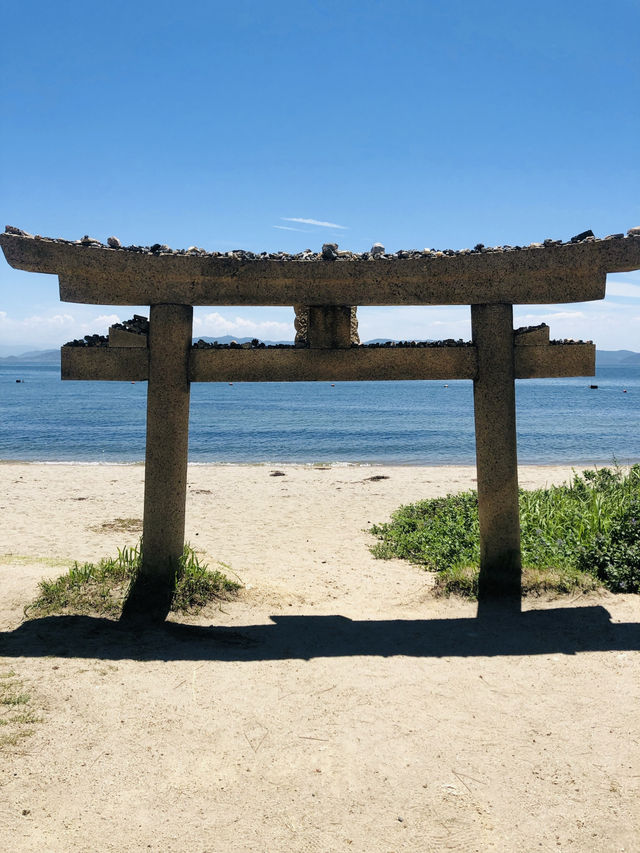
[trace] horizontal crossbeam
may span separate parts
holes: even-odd
[[[475,379],[477,360],[475,345],[417,348],[373,348],[357,347],[343,350],[275,349],[192,349],[189,358],[189,379],[193,382],[336,381]],[[145,381],[148,377],[149,351],[143,348],[91,347],[64,346],[62,350],[62,378],[68,380]],[[514,347],[515,378],[590,376],[595,374],[595,345],[588,343],[573,343]]]
[[[640,237],[635,236],[517,250],[409,258],[332,260],[246,259],[235,257],[145,253],[7,234],[0,235],[0,244],[10,265],[22,270],[59,275],[61,301],[108,305],[147,305],[165,303],[193,305],[314,305],[543,304],[604,299],[606,273],[640,268]]]

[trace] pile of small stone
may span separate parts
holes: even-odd
[[[137,334],[148,334],[149,330],[149,321],[147,317],[140,315],[134,314],[132,319],[124,321],[120,323],[113,324],[113,328]]]
[[[240,343],[233,341],[226,343],[220,343],[217,341],[210,342],[200,339],[193,344],[193,349],[242,349],[246,350],[253,349],[289,349],[294,348],[294,344],[274,344],[267,346],[264,342],[254,339],[249,342]]]
[[[393,341],[377,342],[361,345],[367,348],[431,348],[454,347],[469,347],[474,345],[471,341],[465,341],[461,339],[456,340],[452,339],[434,341]]]
[[[68,342],[63,346],[78,347],[106,347],[109,343],[108,336],[95,334],[93,335],[87,335],[82,339],[78,339]]]
[[[324,243],[320,252],[314,252],[310,248],[298,253],[276,252],[266,252],[256,253],[248,250],[238,249],[224,252],[208,251],[196,246],[175,250],[165,244],[156,243],[149,246],[131,245],[125,247],[115,235],[108,238],[106,245],[86,234],[80,240],[70,241],[59,238],[47,238],[36,235],[35,239],[51,242],[97,248],[103,248],[157,256],[196,256],[210,258],[230,258],[243,261],[277,260],[282,261],[334,261],[367,260],[375,261],[449,257],[464,255],[526,251],[585,242],[598,242],[592,230],[585,230],[566,241],[548,238],[540,242],[532,242],[526,246],[512,245],[486,246],[479,242],[472,248],[436,250],[432,248],[401,250],[389,254],[381,243],[375,243],[368,252],[353,252],[340,249],[337,243]],[[13,226],[6,226],[5,233],[32,238],[31,234]],[[627,230],[627,237],[640,237],[640,226]],[[603,240],[625,239],[623,232],[607,235]]]
[[[540,323],[540,324],[523,327],[518,327],[515,331],[518,335],[523,334],[532,333],[530,332],[538,331],[545,328],[548,328],[548,324],[544,323]]]

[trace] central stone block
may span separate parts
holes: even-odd
[[[296,317],[295,321],[296,335],[295,344],[300,347],[308,347],[312,349],[345,349],[360,343],[358,332],[357,307],[348,305],[316,306],[294,305]]]

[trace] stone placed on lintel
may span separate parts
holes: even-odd
[[[349,381],[380,380],[473,379],[476,373],[476,347],[468,345],[444,347],[406,348],[398,347],[388,348],[352,347],[348,349],[268,348],[245,350],[238,348],[192,348],[189,355],[189,382]],[[64,346],[61,351],[62,379],[70,380],[144,381],[148,379],[149,350],[138,347],[84,347]],[[515,348],[514,371],[517,379],[552,377],[593,376],[595,371],[595,346],[590,343],[555,343],[551,345],[524,346]]]
[[[146,334],[133,332],[112,326],[109,329],[109,347],[139,347],[146,348],[148,344],[148,337]]]
[[[143,316],[134,314],[133,319],[115,324],[109,327],[108,339],[110,347],[148,347],[149,320]]]
[[[519,346],[535,346],[549,344],[550,340],[550,330],[547,324],[543,323],[539,325],[527,327],[520,327],[514,331],[514,345]]]
[[[368,305],[547,304],[603,299],[606,291],[606,273],[627,271],[640,268],[640,236],[632,233],[607,239],[523,249],[519,251],[496,251],[454,254],[432,253],[373,260],[371,255],[345,260],[286,260],[260,256],[250,260],[234,256],[138,252],[86,244],[8,233],[0,234],[0,245],[9,264],[17,269],[58,275],[61,301],[103,305],[147,305],[161,303],[200,305]]]

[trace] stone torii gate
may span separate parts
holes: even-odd
[[[147,381],[147,425],[142,567],[135,611],[157,604],[165,616],[184,542],[190,383],[208,381],[311,381],[473,379],[481,559],[480,594],[482,598],[520,596],[521,566],[516,434],[515,378],[589,376],[595,373],[595,348],[592,343],[550,342],[548,326],[513,331],[513,304],[562,303],[604,299],[607,273],[640,269],[640,229],[598,240],[588,232],[567,243],[552,241],[528,246],[441,252],[428,250],[385,255],[382,247],[363,254],[340,252],[330,243],[319,253],[256,255],[250,252],[208,253],[196,248],[175,252],[164,246],[122,248],[114,237],[107,247],[88,237],[76,242],[39,237],[8,227],[0,242],[8,263],[17,269],[58,275],[61,301],[106,305],[150,305],[148,333],[111,328],[107,346],[63,346],[62,379]],[[471,305],[472,343],[385,347],[358,345],[354,309],[360,305]],[[192,347],[192,317],[194,305],[296,306],[298,335],[296,347]]]

